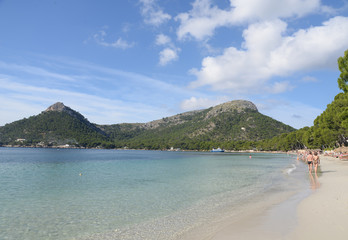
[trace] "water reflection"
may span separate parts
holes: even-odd
[[[309,175],[311,187],[311,189],[315,190],[320,187],[320,182],[319,182],[317,173],[314,173],[314,177],[312,173],[309,174]]]

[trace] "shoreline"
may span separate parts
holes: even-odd
[[[295,220],[296,216],[295,211],[289,211],[289,209],[293,209],[298,203],[310,195],[309,180],[307,181],[306,171],[307,167],[303,162],[294,160],[298,171],[283,173],[285,181],[281,185],[276,184],[268,191],[256,196],[241,204],[240,203],[236,210],[234,206],[229,209],[225,209],[223,214],[215,219],[212,219],[207,223],[189,231],[182,235],[178,240],[207,240],[256,239],[266,240],[273,239],[282,239],[281,235],[288,234],[295,228]],[[237,211],[233,214],[232,208]],[[278,231],[272,231],[275,227]],[[280,222],[278,218],[282,218]]]
[[[307,189],[295,193],[283,194],[279,193],[272,196],[268,200],[263,199],[264,202],[252,204],[245,214],[227,219],[212,223],[215,227],[210,226],[210,233],[203,228],[196,229],[184,235],[180,240],[192,239],[195,240],[208,240],[253,239],[270,240],[268,239],[297,240],[314,239],[321,240],[332,239],[339,240],[347,239],[348,233],[348,229],[346,225],[348,221],[348,161],[339,160],[338,158],[326,156],[320,156],[321,162],[317,178],[313,172],[311,177],[307,171],[303,174],[308,174]]]
[[[321,157],[321,171],[322,175],[319,178],[320,187],[315,189],[314,193],[300,203],[297,209],[298,221],[298,225],[294,231],[289,237],[289,239],[315,239],[320,240],[329,239],[342,240],[347,239],[348,233],[347,223],[348,223],[348,170],[348,161],[343,161],[337,158],[324,156],[325,157]]]
[[[23,148],[44,149],[83,149],[87,150],[91,149],[98,150],[129,150],[150,151],[157,151],[178,152],[211,152],[211,150],[188,150],[182,149],[178,150],[164,149],[143,149],[121,148],[110,148],[90,147],[92,148],[86,147],[65,146],[59,145],[61,146],[31,146],[9,145],[0,145],[0,149],[3,148]],[[296,155],[296,151],[270,151],[250,150],[224,150],[225,153],[268,153]],[[217,153],[220,154],[222,153]]]

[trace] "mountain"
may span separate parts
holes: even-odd
[[[118,143],[125,144],[130,147],[151,148],[167,148],[171,146],[192,149],[201,149],[201,146],[206,146],[206,142],[215,143],[230,141],[254,141],[271,138],[280,134],[294,131],[295,129],[260,113],[255,105],[251,101],[235,100],[206,109],[188,112],[142,124],[129,124],[99,125],[100,128]],[[205,144],[201,144],[197,147],[197,143],[205,142]],[[186,143],[189,143],[189,147]]]
[[[99,145],[103,141],[107,140],[106,134],[79,113],[66,106],[62,103],[59,102],[54,104],[38,115],[23,119],[6,125],[0,128],[0,142],[7,144],[13,144],[36,145],[39,143],[44,146],[68,144],[83,146],[88,146],[95,141]]]
[[[80,121],[83,124],[87,126],[91,129],[95,131],[101,133],[99,134],[105,135],[105,133],[99,129],[96,125],[89,122],[84,116],[77,112],[66,106],[62,103],[61,102],[57,102],[46,109],[44,112],[61,112],[61,113],[70,115],[73,118],[71,119],[76,119]]]
[[[280,134],[294,131],[295,129],[260,113],[255,105],[251,101],[235,100],[206,109],[187,112],[146,123],[128,123],[108,125],[98,125],[91,123],[81,114],[59,102],[54,104],[38,115],[7,124],[0,128],[0,143],[9,144],[35,145],[39,143],[45,146],[65,144],[87,147],[94,147],[98,146],[111,148],[128,146],[134,148],[160,149],[174,147],[186,149],[209,149],[212,145],[224,142],[245,141],[254,141],[271,138]]]

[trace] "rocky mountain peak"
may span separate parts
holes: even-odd
[[[234,111],[234,109],[238,111],[246,109],[250,109],[253,110],[258,111],[258,110],[255,104],[250,101],[244,100],[234,100],[216,106],[213,108],[219,108],[224,110],[228,110],[233,109]]]
[[[255,104],[249,101],[245,100],[234,100],[212,107],[212,109],[207,113],[206,118],[217,116],[219,113],[226,112],[231,112],[236,110],[238,113],[242,112],[247,109],[258,111],[258,110]]]
[[[210,108],[210,109],[206,114],[204,118],[207,119],[212,118],[210,117],[215,117],[222,113],[229,112],[238,111],[236,112],[240,113],[248,109],[255,111],[259,111],[258,110],[255,104],[249,101],[245,100],[233,100]],[[198,110],[187,112],[164,118],[159,120],[155,120],[144,124],[142,124],[142,127],[146,129],[152,129],[160,127],[160,126],[165,124],[174,125],[181,124],[185,122],[190,121],[195,115],[205,111],[204,109],[202,110]]]
[[[90,123],[83,115],[67,106],[66,106],[61,102],[56,102],[56,103],[48,107],[44,112],[61,112],[66,113],[82,122],[88,126],[92,128],[98,132],[104,135],[106,134],[100,129],[95,126],[95,124]]]
[[[52,111],[56,111],[61,112],[67,110],[67,108],[62,102],[58,102],[48,107],[45,111],[46,112]]]
[[[48,107],[44,112],[64,112],[72,116],[77,118],[84,119],[84,117],[80,114],[69,107],[64,105],[62,102],[58,102]]]

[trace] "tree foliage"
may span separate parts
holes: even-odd
[[[43,112],[41,114],[20,120],[4,126],[0,128],[0,141],[4,144],[11,144],[34,145],[40,143],[46,146],[49,146],[65,144],[75,145],[85,147],[93,147],[101,145],[103,142],[107,141],[107,137],[100,132],[93,124],[84,122],[85,120],[74,117],[64,112]],[[18,143],[17,139],[26,139]]]
[[[348,50],[346,50],[343,57],[339,57],[338,60],[338,65],[339,69],[341,72],[340,76],[338,79],[338,85],[340,89],[344,91],[344,93],[347,93],[348,91]]]

